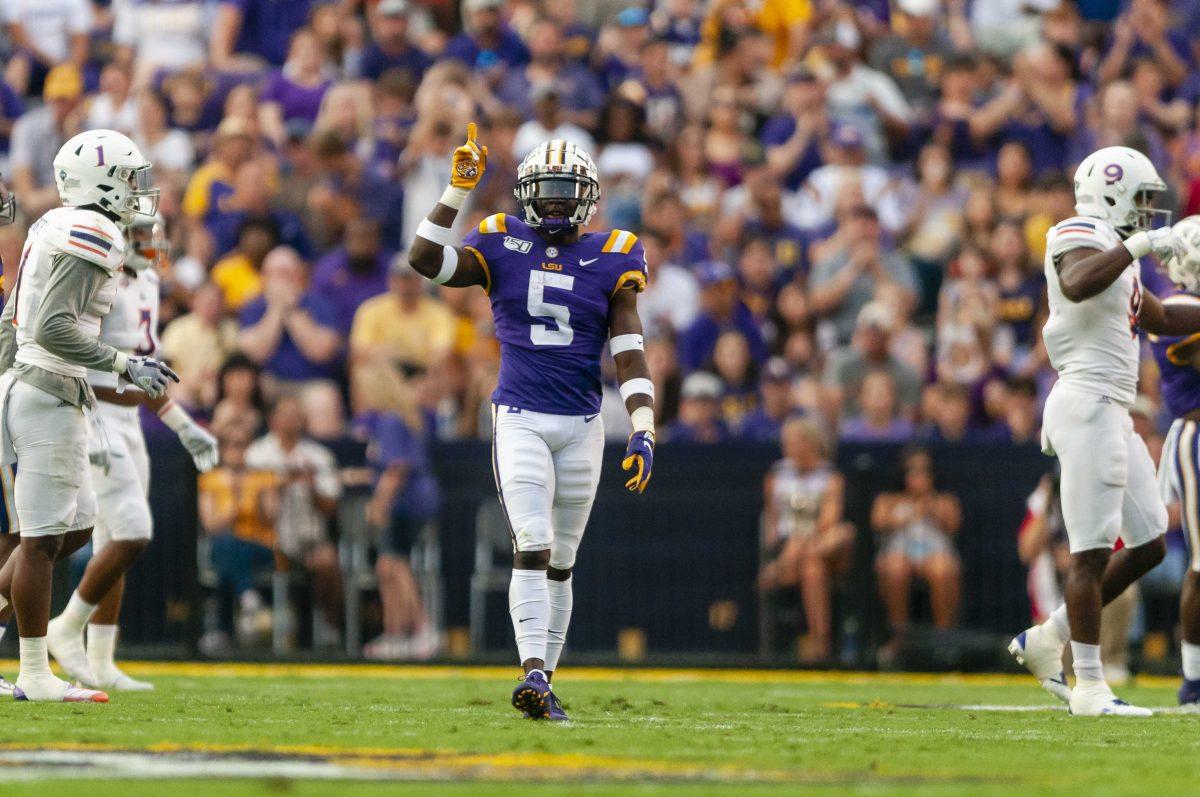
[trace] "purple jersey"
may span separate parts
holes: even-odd
[[[1177,351],[1187,344],[1198,341],[1198,335],[1182,336],[1152,336],[1150,338],[1153,353],[1161,374],[1161,391],[1166,407],[1172,416],[1179,417],[1200,408],[1200,372],[1190,362],[1179,355]],[[1177,292],[1163,300],[1165,304],[1185,304],[1200,305],[1200,297],[1182,292]]]
[[[496,335],[502,348],[499,382],[492,402],[548,414],[579,415],[598,413],[601,402],[600,358],[608,335],[609,301],[626,284],[640,292],[646,286],[647,270],[642,246],[631,232],[620,230],[583,234],[575,244],[556,244],[547,241],[514,215],[496,214],[485,219],[463,240],[466,248],[479,256],[487,271]]]

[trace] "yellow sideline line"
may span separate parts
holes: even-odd
[[[888,673],[852,671],[742,669],[565,667],[562,675],[574,681],[717,682],[779,684],[841,684],[948,685],[1027,686],[1033,683],[1028,675],[993,673]],[[437,680],[451,678],[482,681],[510,679],[517,667],[466,665],[260,663],[256,662],[159,662],[135,661],[121,663],[123,669],[134,675],[159,675],[193,677],[247,677],[358,678],[420,680]],[[1178,685],[1178,678],[1142,674],[1137,679],[1137,685],[1155,688],[1171,688]],[[16,672],[18,661],[0,659],[0,670]]]

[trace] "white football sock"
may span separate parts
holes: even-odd
[[[50,667],[45,636],[41,637],[19,637],[19,654],[20,662],[18,678],[32,679],[54,678]]]
[[[564,646],[573,608],[573,597],[572,576],[564,581],[547,579],[550,610],[545,661],[546,669],[552,672],[556,670]]]
[[[72,594],[67,606],[59,617],[68,628],[82,633],[97,606],[82,600],[77,591]]]
[[[1072,641],[1071,645],[1074,671],[1078,682],[1103,682],[1104,678],[1100,650],[1100,645],[1088,644]]]
[[[1182,667],[1184,677],[1188,680],[1195,680],[1200,679],[1200,644],[1192,644],[1185,641],[1181,644],[1182,652]]]
[[[1048,628],[1053,629],[1056,633],[1060,642],[1065,643],[1070,639],[1070,631],[1066,605],[1065,603],[1058,606],[1051,614],[1049,618],[1044,624]]]
[[[93,672],[98,675],[115,667],[115,649],[118,629],[118,625],[96,624],[89,624],[87,632],[87,644],[86,649],[88,660]]]
[[[544,570],[513,569],[509,592],[510,612],[521,662],[531,659],[545,659],[547,648],[547,632],[550,610],[546,573]]]

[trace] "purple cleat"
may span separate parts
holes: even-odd
[[[1180,705],[1200,710],[1200,679],[1194,680],[1189,680],[1184,678],[1178,693],[1178,701]]]
[[[548,710],[544,718],[548,720],[557,721],[570,721],[569,717],[566,713],[561,702],[555,693],[551,691],[548,696]]]
[[[518,686],[514,689],[511,700],[513,707],[524,713],[528,718],[537,719],[545,718],[550,714],[552,693],[542,670],[531,670],[524,678]]]

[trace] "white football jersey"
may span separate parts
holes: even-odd
[[[1128,406],[1136,397],[1140,348],[1138,339],[1137,320],[1141,299],[1139,264],[1136,260],[1103,292],[1080,302],[1072,302],[1062,294],[1054,261],[1070,250],[1081,248],[1107,250],[1121,243],[1122,239],[1111,225],[1099,218],[1076,216],[1061,222],[1048,231],[1045,264],[1049,303],[1049,317],[1043,329],[1043,337],[1050,360],[1062,382],[1085,392],[1106,396]]]
[[[38,346],[26,320],[38,315],[49,278],[53,258],[60,253],[72,255],[100,267],[110,278],[78,320],[79,329],[89,336],[99,336],[101,320],[110,310],[116,288],[113,276],[125,259],[125,242],[122,230],[108,218],[94,211],[75,208],[57,208],[49,211],[33,224],[28,233],[9,300],[16,303],[13,321],[16,328],[17,362],[37,366],[51,372],[70,377],[85,377],[87,372],[83,366],[66,361]]]
[[[116,289],[111,310],[102,320],[100,331],[100,340],[126,354],[152,357],[159,347],[157,332],[159,316],[160,280],[156,272],[150,267],[132,276],[126,271],[119,272],[115,279]],[[114,373],[88,370],[88,380],[94,387],[118,387],[118,375]]]

